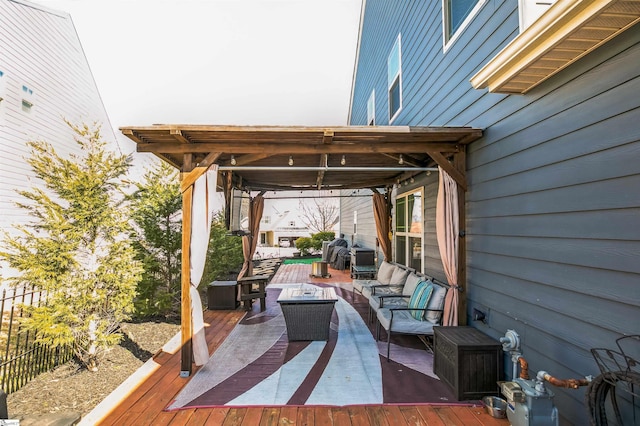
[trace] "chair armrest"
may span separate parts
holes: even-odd
[[[380,308],[384,307],[384,300],[388,298],[389,299],[405,298],[408,297],[401,294],[381,294],[376,296],[380,299]]]
[[[400,287],[396,285],[384,284],[377,284],[371,286],[371,294],[373,295],[377,294],[375,292],[376,288],[383,288]]]

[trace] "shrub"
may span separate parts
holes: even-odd
[[[312,247],[316,250],[321,250],[323,241],[332,241],[335,237],[335,232],[331,231],[324,231],[312,234],[311,238],[312,242]]]
[[[300,251],[301,255],[301,256],[305,256],[309,254],[309,253],[314,247],[312,238],[308,237],[301,237],[296,240],[295,243],[296,248]]]

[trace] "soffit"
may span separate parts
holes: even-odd
[[[152,153],[182,171],[187,172],[198,166],[206,166],[215,163],[225,172],[232,172],[234,187],[253,190],[301,190],[375,188],[385,187],[417,175],[427,168],[444,165],[456,179],[464,181],[464,169],[458,172],[448,160],[456,154],[464,151],[464,146],[482,136],[482,130],[465,127],[350,126],[326,127],[284,126],[217,126],[195,125],[154,125],[141,127],[121,127],[121,132],[137,144],[137,151]],[[294,166],[288,166],[290,157]],[[236,164],[232,166],[232,156]]]
[[[524,94],[550,77],[629,28],[640,22],[640,0],[559,0],[535,22],[510,43],[471,79],[472,86],[477,89],[488,88],[490,92],[501,93]]]

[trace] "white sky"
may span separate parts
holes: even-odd
[[[46,7],[67,12],[71,15],[114,130],[122,141],[118,127],[155,124],[286,125],[346,125],[357,39],[361,0],[57,0],[35,0]]]

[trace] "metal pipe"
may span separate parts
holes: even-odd
[[[312,167],[294,166],[273,166],[269,167],[249,166],[221,166],[217,169],[220,171],[232,171],[236,170],[253,171],[343,171],[352,172],[391,171],[425,171],[438,172],[438,167],[346,167],[342,166],[338,167],[310,166]]]

